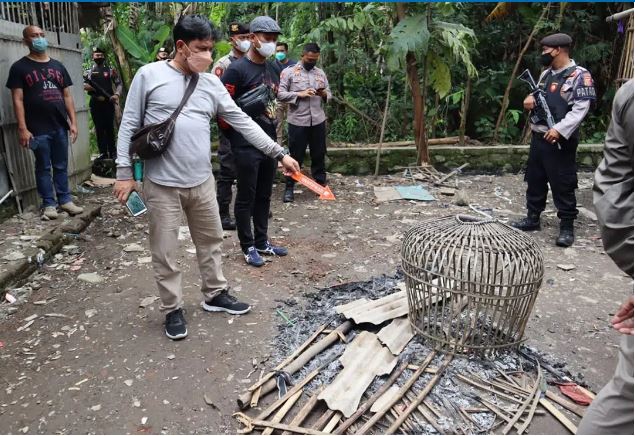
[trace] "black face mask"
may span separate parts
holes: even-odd
[[[96,58],[98,59],[94,59],[94,60],[97,65],[101,65],[104,64],[105,58]]]
[[[313,69],[316,65],[316,62],[303,61],[303,65],[306,70],[309,71]]]
[[[552,57],[550,53],[544,53],[539,56],[539,63],[544,66],[547,67],[551,65],[554,59],[554,57]]]

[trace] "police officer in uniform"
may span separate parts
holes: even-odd
[[[216,180],[217,186],[217,199],[221,220],[223,230],[236,230],[236,225],[230,216],[230,205],[232,198],[232,186],[236,180],[236,170],[234,160],[231,149],[231,144],[223,132],[223,128],[229,127],[219,118],[219,146],[218,153],[220,164],[220,169],[219,174]],[[212,71],[220,78],[232,62],[244,56],[251,46],[251,42],[249,38],[250,34],[248,26],[236,22],[232,22],[229,28],[230,42],[232,46],[232,50],[226,55],[220,58],[214,65]]]
[[[90,70],[85,71],[86,76],[93,85],[86,83],[84,85],[84,90],[88,92],[90,99],[89,105],[91,115],[95,128],[100,155],[98,159],[116,159],[116,151],[114,131],[115,107],[118,103],[122,90],[122,84],[116,71],[107,65],[104,51],[98,48],[93,48],[93,59],[94,63]]]
[[[169,54],[165,47],[161,47],[157,53],[155,61],[163,61],[168,59],[169,58]]]
[[[531,125],[532,136],[525,178],[527,185],[526,197],[527,209],[527,217],[519,221],[513,222],[512,226],[525,231],[540,230],[540,215],[545,208],[549,184],[560,221],[560,232],[555,244],[562,247],[572,246],[574,239],[574,221],[577,216],[575,189],[577,188],[576,153],[579,140],[579,127],[596,97],[593,80],[589,72],[569,57],[572,39],[569,35],[559,33],[547,36],[540,41],[542,47],[541,62],[547,68],[540,76],[538,86],[544,90],[546,101],[555,121],[553,128],[548,128],[546,120]],[[529,95],[524,101],[525,109],[532,110],[537,106],[533,96]]]

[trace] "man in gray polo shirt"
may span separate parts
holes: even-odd
[[[250,305],[238,301],[228,293],[228,286],[221,267],[222,228],[216,199],[215,184],[211,165],[210,122],[217,114],[240,132],[252,146],[268,156],[279,160],[287,171],[299,170],[298,164],[255,123],[237,107],[225,88],[216,76],[206,72],[212,62],[211,53],[218,35],[208,19],[200,15],[185,15],[176,25],[173,31],[176,52],[173,60],[149,64],[139,69],[133,80],[128,96],[118,138],[117,179],[114,189],[116,197],[123,203],[136,185],[133,179],[129,153],[130,139],[133,133],[142,126],[165,120],[172,114],[178,105],[193,74],[199,73],[199,80],[195,90],[177,118],[173,138],[167,151],[158,157],[145,161],[144,196],[148,207],[150,226],[150,244],[155,275],[161,299],[161,310],[167,313],[165,332],[170,339],[182,339],[188,335],[182,308],[183,303],[180,271],[177,264],[178,230],[184,213],[195,246],[202,280],[203,309],[213,312],[222,311],[232,314],[243,314],[250,310]]]

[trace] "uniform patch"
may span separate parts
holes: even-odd
[[[555,93],[558,87],[558,83],[556,82],[552,82],[550,86],[550,87],[549,91],[553,93],[554,91]]]
[[[107,78],[109,77],[109,73],[108,72],[104,72],[104,77]]]
[[[217,75],[217,77],[221,77],[223,73],[223,68],[219,67],[217,67],[214,71],[215,75]]]
[[[591,75],[588,73],[584,73],[583,76],[583,83],[585,87],[592,87],[593,85],[593,81]]]

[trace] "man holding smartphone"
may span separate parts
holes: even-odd
[[[280,102],[289,103],[288,121],[289,148],[291,156],[302,165],[308,144],[310,152],[312,177],[321,185],[326,186],[325,158],[326,152],[326,116],[323,106],[332,96],[326,75],[322,69],[315,67],[320,55],[320,49],[317,43],[309,43],[304,46],[301,62],[282,71],[277,97]],[[283,197],[283,202],[294,202],[293,188],[295,183],[291,177],[287,177],[286,188]]]
[[[140,68],[132,81],[118,137],[117,178],[113,191],[120,202],[125,203],[130,193],[136,189],[130,155],[131,136],[142,126],[163,121],[176,110],[193,75],[198,74],[198,84],[176,119],[173,135],[166,151],[158,157],[144,161],[144,197],[147,204],[150,228],[150,245],[155,276],[161,299],[160,309],[166,314],[165,333],[172,340],[186,338],[187,330],[182,308],[183,304],[181,273],[177,261],[179,228],[184,214],[195,246],[202,281],[203,309],[210,312],[247,313],[251,308],[249,304],[239,301],[229,293],[229,288],[221,267],[221,254],[223,235],[211,162],[210,123],[217,115],[222,117],[227,123],[240,131],[250,146],[281,162],[287,172],[299,170],[298,164],[249,117],[238,108],[217,76],[206,72],[212,63],[211,53],[217,38],[217,32],[207,18],[201,15],[184,15],[175,26],[173,32],[175,55],[171,61],[150,63]]]

